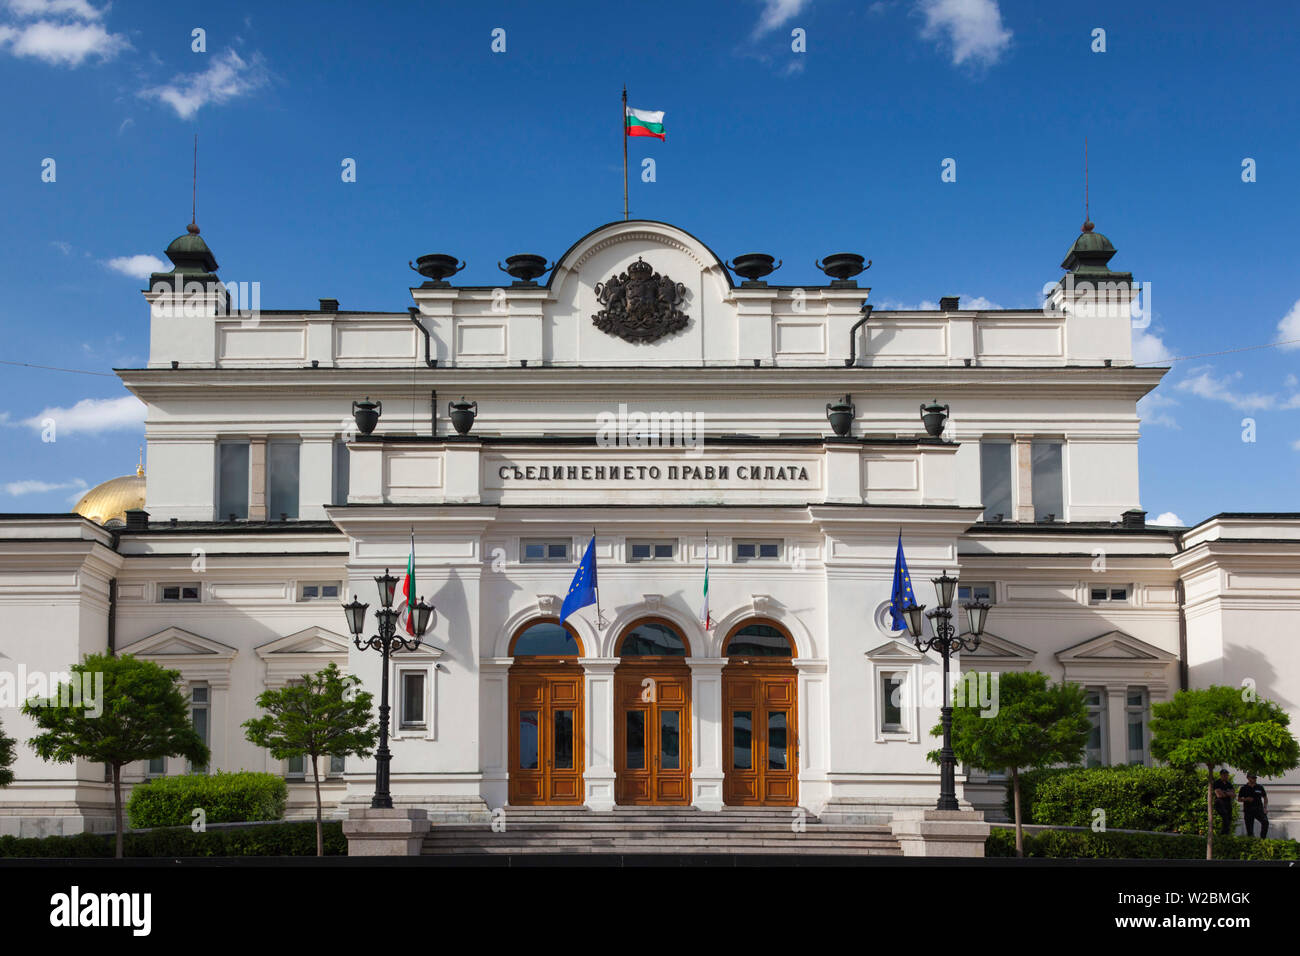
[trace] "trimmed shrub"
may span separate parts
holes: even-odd
[[[1081,769],[1076,767],[1064,767],[1062,768],[1049,768],[1024,771],[1020,773],[1022,819],[1024,823],[1036,822],[1033,813],[1038,787],[1046,780],[1058,775]],[[1015,821],[1013,780],[1008,775],[1004,797],[1003,810],[1008,820]]]
[[[1041,780],[1037,789],[1032,822],[1045,825],[1092,826],[1094,808],[1104,809],[1106,829],[1128,829],[1205,835],[1206,783],[1201,774],[1163,766],[1128,765],[1078,769]]]
[[[188,826],[125,834],[125,856],[138,858],[163,857],[315,856],[316,851],[315,821],[296,821],[291,823],[216,829],[196,834]],[[82,834],[74,836],[54,836],[39,838],[0,837],[0,857],[25,858],[74,858],[113,857],[113,834]],[[343,835],[341,821],[323,823],[325,854],[347,855],[347,841]]]
[[[1203,860],[1205,856],[1205,837],[1192,834],[1136,833],[1048,830],[1024,836],[1025,857],[1068,859],[1126,859]],[[1259,839],[1242,836],[1217,836],[1213,838],[1214,859],[1261,860],[1300,860],[1300,842],[1284,839]],[[998,826],[993,830],[986,842],[986,857],[1015,857],[1014,830]]]
[[[156,778],[137,785],[132,791],[126,807],[130,827],[135,828],[189,826],[193,821],[192,810],[200,808],[206,813],[206,823],[268,821],[283,818],[287,796],[287,785],[283,779],[272,774],[242,771],[233,773],[197,774]]]
[[[1122,765],[1090,768],[1062,768],[1033,772],[1027,786],[1022,781],[1022,804],[1025,822],[1045,825],[1090,827],[1093,823],[1093,811],[1097,808],[1104,810],[1107,830],[1126,829],[1205,835],[1206,782],[1202,774],[1163,766]],[[1241,813],[1234,800],[1233,809],[1234,826]]]

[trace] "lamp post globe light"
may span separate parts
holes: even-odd
[[[974,600],[963,605],[968,617],[969,632],[959,636],[953,622],[952,602],[957,592],[958,577],[945,574],[931,580],[936,590],[938,606],[927,613],[924,605],[909,605],[903,609],[909,633],[919,651],[938,650],[943,660],[943,703],[941,709],[941,719],[943,739],[940,754],[940,792],[936,810],[960,810],[955,788],[955,759],[951,744],[952,708],[949,680],[950,656],[960,650],[974,651],[980,644],[989,608],[987,603]],[[925,618],[932,621],[932,637],[923,636]]]
[[[388,747],[389,725],[389,664],[391,653],[400,650],[414,651],[422,644],[421,638],[428,630],[434,608],[419,598],[411,610],[413,635],[408,637],[398,633],[398,622],[402,615],[401,608],[393,608],[397,579],[386,570],[384,574],[374,578],[379,590],[381,606],[375,612],[379,633],[367,638],[362,637],[368,605],[359,601],[355,595],[353,601],[342,606],[354,643],[359,650],[372,649],[380,651],[382,657],[379,717],[380,742],[376,754],[375,792],[370,807],[380,809],[392,809],[393,805],[390,790],[390,772],[391,754]]]

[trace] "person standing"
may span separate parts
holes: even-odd
[[[1233,784],[1227,769],[1220,769],[1218,778],[1213,781],[1214,808],[1220,819],[1220,832],[1224,835],[1230,834],[1232,829],[1232,806],[1234,791]]]
[[[1254,824],[1257,819],[1260,824],[1260,839],[1266,838],[1269,826],[1267,815],[1267,795],[1264,787],[1257,783],[1257,774],[1247,773],[1246,782],[1238,792],[1238,799],[1243,803],[1243,814],[1245,821],[1246,835],[1254,836]]]

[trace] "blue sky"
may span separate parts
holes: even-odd
[[[1083,222],[1083,137],[1089,137],[1092,219],[1120,250],[1111,265],[1152,284],[1153,323],[1134,332],[1138,362],[1181,357],[1143,409],[1142,506],[1191,524],[1221,510],[1300,510],[1300,351],[1268,343],[1300,338],[1300,280],[1295,263],[1297,98],[1294,42],[1300,17],[1294,4],[1129,3],[1051,4],[1005,0],[748,0],[617,5],[604,2],[227,4],[0,0],[0,116],[7,146],[0,154],[0,320],[6,333],[3,360],[99,372],[144,364],[149,341],[142,275],[189,220],[192,136],[199,133],[198,221],[227,281],[260,281],[263,308],[300,308],[333,296],[346,308],[405,309],[412,257],[438,250],[466,258],[465,283],[497,282],[496,261],[522,250],[556,256],[592,227],[621,216],[620,87],[627,83],[631,106],[666,111],[667,142],[632,140],[631,214],[684,226],[725,257],[758,248],[784,259],[780,282],[821,284],[814,258],[847,248],[874,260],[868,283],[878,307],[914,305],[954,294],[1004,307],[1035,306]],[[11,453],[0,462],[0,511],[66,511],[81,488],[133,470],[144,429],[115,377],[0,365],[0,420]],[[40,419],[55,415],[58,441],[41,442]],[[644,156],[657,160],[655,183],[636,178]],[[356,159],[357,182],[341,182],[342,159]],[[943,159],[956,159],[957,182],[941,182]],[[205,30],[205,52],[192,51],[194,29]],[[794,52],[792,30],[803,30],[807,51]],[[54,159],[54,182],[41,181],[44,159]],[[1254,160],[1255,182],[1242,182],[1245,160]],[[496,29],[504,30],[505,52],[491,50]]]

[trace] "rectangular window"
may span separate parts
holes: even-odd
[[[1085,702],[1091,727],[1085,749],[1085,766],[1090,767],[1104,766],[1108,763],[1107,728],[1106,713],[1107,695],[1104,688],[1086,688]]]
[[[165,602],[200,602],[200,586],[196,584],[161,584],[159,588],[159,600]]]
[[[520,555],[523,562],[567,562],[569,558],[570,541],[565,540],[521,539]]]
[[[400,727],[405,728],[422,728],[426,726],[425,707],[425,689],[426,673],[418,671],[406,671],[401,673],[401,708]]]
[[[633,770],[645,769],[645,716],[648,711],[640,710],[627,710],[626,715],[625,738],[626,744],[625,761],[627,769]]]
[[[519,711],[519,769],[528,770],[538,770],[538,711],[534,710]]]
[[[633,562],[652,561],[670,561],[675,557],[676,540],[631,540],[628,542],[629,548],[629,560]]]
[[[1148,693],[1146,688],[1130,686],[1127,690],[1126,703],[1127,741],[1127,762],[1131,764],[1148,764]]]
[[[340,592],[340,584],[336,582],[316,582],[308,583],[304,582],[299,584],[298,601],[327,600],[338,600]]]
[[[148,762],[146,775],[150,777],[158,776],[162,776],[166,774],[166,757],[152,758]]]
[[[190,713],[192,724],[196,732],[204,744],[210,746],[210,709],[209,687],[204,684],[196,684],[191,687]],[[207,773],[207,765],[197,765],[190,763],[190,773]]]
[[[733,734],[732,767],[737,770],[748,770],[752,768],[752,711],[738,711],[733,711]]]
[[[299,488],[300,444],[295,441],[272,441],[267,444],[267,516],[269,520],[297,519],[299,514]]]
[[[293,778],[306,778],[305,756],[287,758],[286,776]]]
[[[1031,445],[1031,471],[1032,493],[1035,521],[1064,520],[1064,505],[1062,459],[1062,442],[1034,441]]]
[[[246,520],[248,515],[249,491],[249,442],[221,442],[218,446],[218,484],[216,520]]]
[[[328,776],[338,776],[343,774],[345,770],[345,756],[330,755],[328,759]]]
[[[735,544],[735,562],[760,561],[779,561],[781,544],[780,540],[737,540]]]
[[[1089,603],[1127,603],[1129,600],[1130,588],[1123,586],[1119,587],[1093,587],[1089,589]]]
[[[995,603],[995,588],[993,583],[973,583],[968,585],[958,584],[958,603],[976,601],[991,604]]]
[[[980,441],[981,465],[981,494],[984,508],[983,521],[1012,520],[1012,446],[1010,442]]]
[[[881,696],[881,730],[886,733],[901,733],[906,732],[903,707],[903,691],[906,675],[899,673],[882,673],[880,690]]]
[[[333,446],[333,468],[332,505],[346,505],[349,493],[350,483],[350,461],[347,443],[343,441],[334,441]]]

